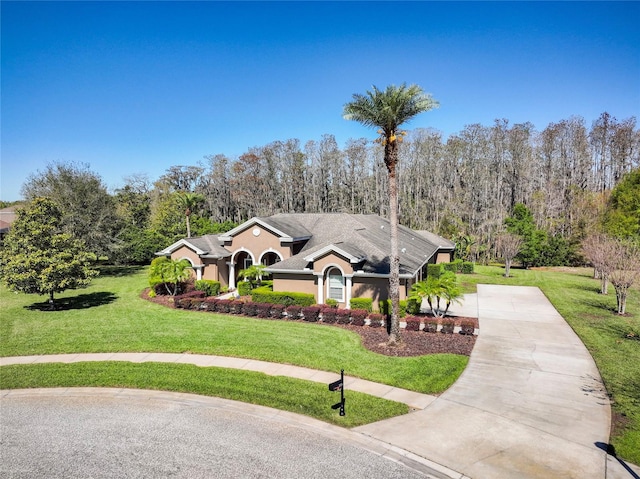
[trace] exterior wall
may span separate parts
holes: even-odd
[[[435,264],[452,262],[452,257],[453,253],[451,252],[438,252],[436,258]]]
[[[389,299],[389,282],[388,278],[360,277],[353,277],[352,296],[354,298],[372,298],[373,300],[374,309],[377,309],[378,301]]]
[[[171,254],[171,260],[179,260],[185,258],[189,259],[193,265],[201,265],[202,263],[201,258],[192,250],[186,246],[182,246]]]
[[[273,273],[273,290],[283,292],[296,292],[312,294],[316,297],[317,287],[316,277],[312,274],[293,274]]]
[[[242,248],[251,251],[254,257],[256,262],[259,261],[262,254],[270,250],[279,252],[283,259],[291,258],[291,246],[281,246],[279,237],[260,225],[255,224],[233,237],[230,243],[226,248],[230,251],[234,252]],[[260,235],[256,236],[252,233],[256,229],[260,231]]]
[[[353,274],[353,268],[350,262],[339,256],[333,253],[329,253],[324,256],[320,258],[315,260],[313,264],[313,268],[314,272],[320,273],[329,265],[338,265],[342,270],[345,275]]]
[[[227,264],[229,258],[217,259],[217,266],[218,276],[216,280],[220,281],[222,287],[229,287],[229,268]]]
[[[203,268],[202,279],[219,281],[218,262],[214,259],[203,259],[203,263],[205,264],[205,268]]]

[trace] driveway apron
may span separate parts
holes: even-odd
[[[608,443],[610,423],[610,405],[598,371],[592,358],[581,341],[537,287],[479,285],[477,298],[480,333],[467,368],[455,384],[423,410],[407,415],[360,427],[357,431],[388,442],[434,461],[474,479],[551,478],[601,479],[606,477],[606,453],[595,444]]]

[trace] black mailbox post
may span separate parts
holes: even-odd
[[[341,399],[339,403],[332,405],[332,409],[340,409],[339,414],[341,416],[345,416],[345,412],[344,383],[344,370],[341,370],[341,376],[339,380],[333,382],[328,385],[330,391],[335,392],[340,390],[341,395]]]

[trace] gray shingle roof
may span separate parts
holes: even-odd
[[[281,231],[292,236],[296,235],[295,231],[307,231],[311,236],[299,253],[272,266],[273,270],[286,271],[302,270],[309,265],[305,258],[331,244],[355,257],[364,258],[363,262],[355,266],[366,273],[389,274],[390,268],[389,254],[390,248],[390,225],[389,221],[376,215],[358,215],[343,213],[331,213],[327,214],[280,214],[260,219],[268,224],[272,224]],[[408,228],[400,226],[399,231],[400,265],[400,274],[414,275],[438,250],[439,246],[424,236]]]

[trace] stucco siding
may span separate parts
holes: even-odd
[[[312,294],[317,298],[317,286],[316,277],[311,274],[307,275],[299,274],[293,274],[273,273],[273,291],[290,292],[296,292]]]
[[[353,268],[350,262],[340,256],[333,253],[328,253],[320,258],[316,259],[313,264],[313,270],[318,273],[323,272],[327,266],[332,265],[338,265],[342,270],[344,275],[349,275],[353,273]]]
[[[260,260],[261,255],[268,251],[276,251],[281,255],[282,259],[288,259],[291,255],[291,246],[281,246],[279,237],[261,226],[256,224],[239,233],[233,237],[231,243],[226,248],[233,252],[237,251],[243,248],[250,251],[253,255],[256,262]],[[255,237],[253,230],[260,231],[259,235]]]

